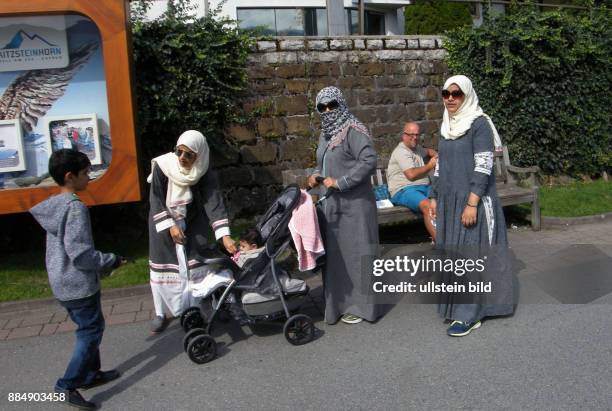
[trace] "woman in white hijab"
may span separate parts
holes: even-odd
[[[230,236],[229,222],[216,175],[209,167],[209,149],[205,137],[198,131],[188,130],[179,137],[175,151],[152,159],[152,171],[147,180],[151,185],[150,196],[149,231],[150,267],[151,285],[156,315],[151,324],[151,332],[161,332],[166,328],[171,318],[179,315],[188,307],[187,276],[193,277],[205,274],[207,270],[200,255],[201,251],[206,245],[209,226],[213,229],[216,239],[221,241],[228,252],[235,253],[236,247]]]
[[[478,103],[478,98],[470,80],[466,76],[458,75],[450,78],[445,82],[442,95],[445,108],[441,130],[442,138],[439,143],[439,155],[432,186],[430,216],[436,222],[437,230],[436,247],[455,257],[467,257],[484,262],[484,270],[477,274],[465,274],[464,270],[459,270],[442,277],[443,281],[452,284],[456,281],[473,282],[490,281],[494,290],[490,293],[473,293],[466,297],[450,293],[443,295],[439,310],[440,315],[452,322],[446,333],[450,336],[464,336],[481,326],[481,318],[511,314],[515,303],[514,282],[510,269],[505,221],[501,204],[497,196],[493,166],[494,151],[501,148],[501,140],[490,118],[483,112]]]

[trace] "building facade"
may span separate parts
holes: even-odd
[[[217,0],[191,0],[196,16],[203,16],[210,10],[220,9],[220,15],[237,20],[241,28],[258,30],[262,35],[281,36],[331,36],[359,34],[359,4],[357,0],[228,0],[224,2]],[[404,35],[404,7],[410,4],[410,0],[364,0],[364,35]],[[148,18],[156,18],[167,9],[167,0],[154,1],[148,14]]]

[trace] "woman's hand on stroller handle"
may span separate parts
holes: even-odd
[[[324,177],[318,174],[315,174],[308,177],[308,184],[310,188],[314,188],[320,184],[323,184],[326,188],[331,189],[338,189],[337,180],[331,177]]]

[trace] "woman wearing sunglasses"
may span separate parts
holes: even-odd
[[[327,259],[323,274],[325,301],[325,321],[330,324],[336,323],[340,317],[343,322],[355,325],[363,320],[374,321],[380,316],[380,306],[369,303],[365,289],[362,285],[362,278],[369,278],[365,270],[371,270],[371,262],[365,260],[375,258],[378,242],[378,230],[375,198],[370,181],[371,174],[376,170],[377,156],[370,136],[366,126],[350,113],[341,91],[335,87],[326,87],[319,92],[316,99],[316,109],[321,118],[322,130],[317,149],[317,158],[318,172],[309,177],[308,183],[312,188],[318,185],[317,177],[322,177],[323,192],[328,196],[322,203],[322,209],[325,219],[323,229]]]
[[[162,332],[167,326],[171,318],[180,315],[189,305],[186,280],[189,273],[190,278],[206,275],[207,269],[198,253],[206,244],[209,227],[213,228],[216,240],[221,240],[228,252],[235,253],[236,247],[230,236],[228,217],[215,173],[209,167],[209,148],[205,138],[199,131],[189,130],[180,135],[174,151],[152,159],[152,171],[147,180],[151,185],[150,194],[149,230],[150,264],[151,285],[155,310],[155,317],[151,324],[151,331],[155,333]]]
[[[509,267],[507,233],[502,207],[497,195],[493,167],[494,151],[501,148],[501,141],[491,119],[483,112],[478,103],[478,98],[467,76],[459,75],[450,78],[445,82],[442,95],[445,108],[441,130],[442,138],[439,143],[439,156],[432,185],[430,215],[437,224],[436,246],[455,258],[480,260],[484,270],[463,275],[458,271],[443,274],[443,281],[452,285],[454,281],[479,282],[475,280],[491,281],[492,292],[472,293],[467,296],[449,293],[442,295],[442,301],[438,308],[440,316],[452,322],[446,333],[450,336],[463,336],[480,327],[482,317],[507,315],[513,312],[514,286]]]

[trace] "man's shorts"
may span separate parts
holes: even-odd
[[[429,185],[417,185],[413,186],[407,186],[403,188],[398,192],[391,198],[391,202],[395,205],[405,206],[409,208],[415,212],[420,212],[419,204],[424,200],[428,198],[430,187]]]

